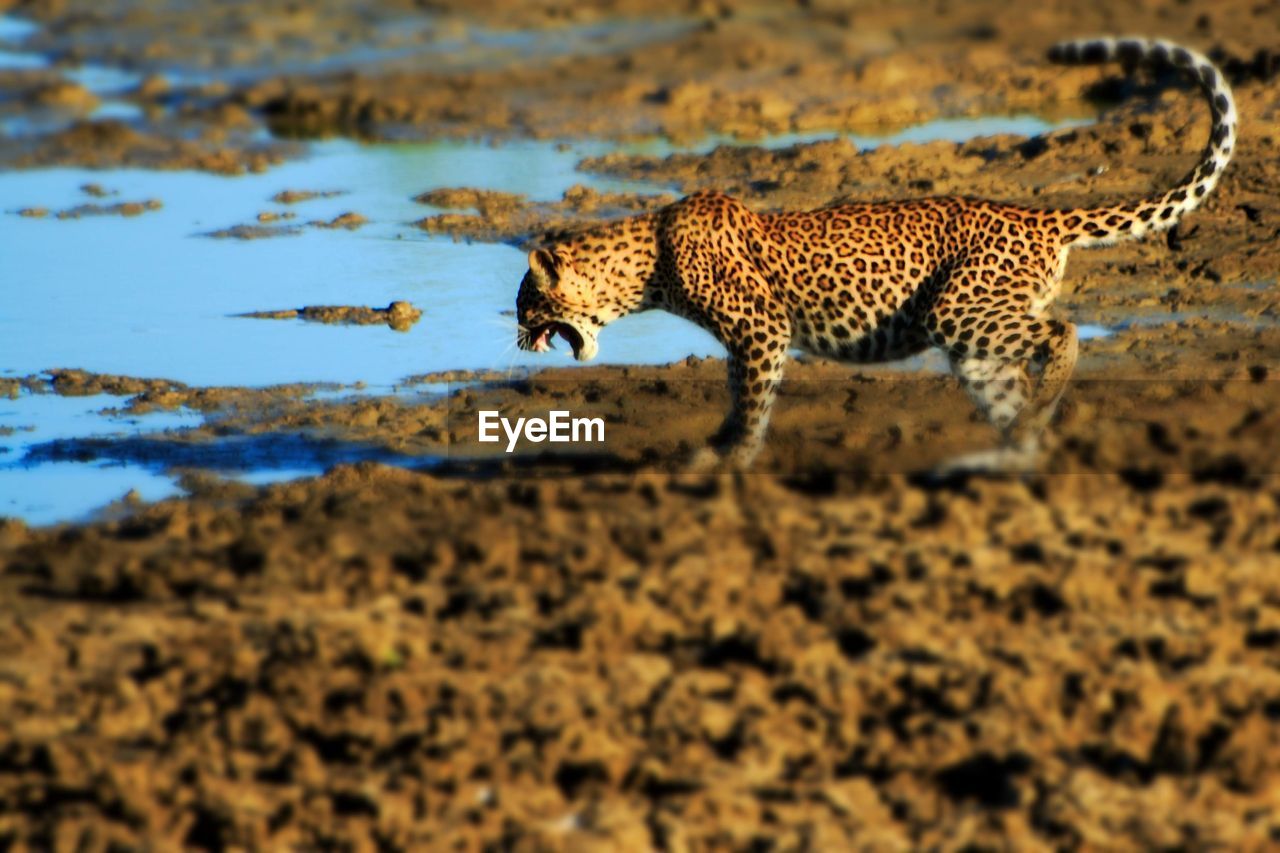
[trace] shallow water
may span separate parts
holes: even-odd
[[[384,387],[409,374],[436,370],[537,364],[546,360],[509,350],[514,322],[500,313],[510,308],[525,265],[524,253],[505,245],[471,244],[428,236],[407,223],[435,210],[411,201],[414,194],[437,186],[479,186],[527,193],[535,199],[557,198],[573,182],[618,189],[621,182],[593,180],[573,170],[582,152],[539,143],[495,147],[459,143],[365,146],[345,141],[316,144],[312,157],[258,175],[230,178],[194,173],[60,169],[0,174],[0,195],[8,209],[37,205],[57,210],[87,201],[78,187],[93,181],[117,193],[104,201],[160,199],[164,208],[133,218],[106,216],[63,221],[6,216],[1,222],[8,266],[35,286],[19,287],[0,320],[5,369],[21,374],[61,366],[141,376],[159,375],[193,384],[262,385],[298,381],[364,382]],[[384,305],[405,298],[425,309],[425,317],[406,334],[392,333],[384,327],[347,327],[235,318],[238,313],[322,304]],[[686,332],[653,336],[655,317],[641,317],[606,338],[613,361],[666,360],[706,349]],[[259,211],[296,212],[301,234],[246,241],[202,236],[214,230],[254,221]],[[332,218],[348,210],[362,213],[371,223],[354,232],[314,229],[304,223]],[[269,201],[276,192],[290,189],[340,190],[344,194],[289,206]]]
[[[260,46],[260,52],[238,52],[246,45],[232,36],[224,36],[224,51],[209,51],[208,34],[192,43],[188,34],[172,34],[179,40],[175,54],[184,58],[149,59],[143,49],[157,34],[135,34],[136,54],[128,59],[126,69],[93,62],[69,71],[67,76],[92,89],[106,85],[121,92],[142,76],[161,73],[174,87],[200,86],[215,82],[246,84],[282,74],[315,75],[355,70],[378,73],[393,70],[464,70],[614,52],[676,37],[698,26],[693,20],[616,19],[537,30],[506,30],[455,24],[428,14],[383,20],[368,33],[365,43],[342,39],[350,47],[317,49],[304,43],[291,44],[286,40]],[[105,44],[98,34],[83,30],[44,39],[32,38],[41,32],[39,25],[16,16],[0,14],[0,68],[45,68],[50,64],[44,53],[97,52],[122,45]],[[225,54],[236,56],[238,61],[227,62]]]
[[[471,142],[366,145],[347,140],[313,143],[308,156],[259,175],[227,177],[191,172],[53,169],[0,173],[0,234],[7,280],[5,312],[0,313],[0,375],[20,376],[63,367],[208,385],[258,386],[300,382],[364,383],[360,393],[388,393],[408,375],[447,369],[517,368],[572,364],[567,348],[543,356],[515,351],[511,307],[527,261],[517,248],[429,236],[408,224],[435,210],[411,201],[414,195],[435,187],[468,186],[523,193],[536,200],[558,199],[574,183],[602,190],[654,191],[657,187],[579,173],[577,162],[618,148],[662,155],[677,149],[663,140],[630,144],[521,142],[497,146]],[[260,482],[316,473],[337,462],[378,457],[358,448],[341,451],[308,441],[233,448],[250,462],[228,466],[224,447],[193,451],[183,460],[153,458],[133,437],[197,422],[199,415],[148,416],[130,421],[94,414],[112,403],[94,399],[25,395],[0,403],[0,427],[39,426],[0,439],[0,511],[42,524],[79,517],[134,488],[147,500],[174,493],[177,487],[166,469],[178,463],[226,471],[237,478]],[[710,335],[685,321],[657,312],[626,318],[601,334],[601,362],[660,363],[723,351]],[[406,299],[426,312],[409,331],[239,318],[235,314],[321,304],[384,305]],[[930,123],[880,139],[852,137],[861,147],[908,140],[953,139],[1004,132],[1035,133],[1051,127],[1037,118],[1015,117]],[[164,206],[136,217],[90,216],[72,220],[17,217],[16,209],[39,206],[54,211],[93,201],[102,204],[155,198]],[[299,234],[247,241],[210,238],[209,231],[255,222],[262,211],[295,212]],[[61,440],[113,435],[116,452],[103,445],[88,464],[60,456]],[[355,210],[370,221],[357,231],[315,229],[305,223]],[[286,206],[269,200],[282,189],[338,190],[342,194]],[[769,147],[793,144],[826,135],[790,135],[764,141]],[[115,195],[91,200],[79,187],[96,182]],[[706,149],[725,142],[709,138],[692,148]],[[115,85],[108,75],[94,82]]]
[[[33,22],[10,15],[0,15],[0,44],[11,46],[18,46],[25,39],[38,31],[40,27]]]
[[[0,436],[0,516],[19,516],[31,524],[46,524],[84,516],[133,490],[142,500],[157,500],[178,493],[175,478],[162,471],[100,459],[90,461],[64,460],[31,465],[23,462],[29,451],[63,439],[138,435],[140,430],[156,433],[201,423],[199,414],[186,412],[150,414],[145,420],[100,415],[101,409],[118,404],[119,398],[109,396],[65,397],[50,395],[24,395],[17,400],[0,398],[0,428],[13,429],[12,434]]]
[[[779,149],[798,144],[846,138],[863,149],[886,145],[940,141],[964,142],[974,138],[1004,134],[1013,134],[1032,137],[1054,130],[1083,126],[1092,122],[1091,118],[1066,119],[1050,122],[1036,115],[1021,115],[939,119],[904,128],[880,136],[865,136],[829,131],[811,131],[777,134],[751,144],[770,149]],[[744,144],[730,136],[717,135],[709,137],[691,148],[679,149],[706,152],[720,144]],[[674,148],[661,153],[671,153]]]

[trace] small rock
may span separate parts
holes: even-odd
[[[327,222],[319,220],[308,223],[312,226],[321,228],[332,229],[343,228],[349,230],[354,230],[362,226],[368,222],[366,218],[359,214],[354,212],[346,212]]]
[[[327,198],[342,195],[343,191],[316,191],[294,190],[284,190],[273,196],[271,200],[277,203],[284,204],[294,204],[318,198]]]

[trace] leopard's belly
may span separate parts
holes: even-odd
[[[791,307],[792,346],[812,354],[851,363],[876,363],[902,359],[919,353],[930,346],[925,321],[931,295],[923,278],[918,281],[874,283],[870,289],[854,279],[839,283],[837,287],[820,297],[795,300]]]

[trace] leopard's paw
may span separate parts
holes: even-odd
[[[738,471],[745,471],[750,468],[758,453],[759,448],[748,445],[739,444],[731,447],[718,449],[714,446],[703,446],[692,453],[685,462],[684,470],[692,472],[703,473],[709,472],[724,473]]]
[[[716,471],[724,465],[724,458],[710,446],[703,446],[691,453],[685,461],[683,467],[685,471],[693,473],[706,473]]]
[[[1014,475],[1034,473],[1038,468],[1042,455],[1037,449],[1030,447],[1007,447],[964,454],[942,462],[933,469],[932,474],[939,477],[951,477],[963,475]]]

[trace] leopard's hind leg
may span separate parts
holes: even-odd
[[[991,306],[976,306],[955,311],[947,328],[955,331],[941,343],[947,350],[953,371],[968,394],[1001,436],[1001,446],[995,450],[968,455],[945,465],[948,470],[1029,470],[1040,458],[1042,436],[1053,416],[1074,367],[1079,348],[1075,326],[1066,322],[1025,313],[992,316]]]
[[[1039,373],[1029,402],[1006,431],[1009,440],[1015,444],[1040,442],[1055,414],[1063,393],[1074,371],[1078,355],[1078,335],[1076,326],[1070,322],[1053,319],[1040,320],[1044,325],[1044,334],[1037,339],[1037,345],[1032,354],[1030,366]]]

